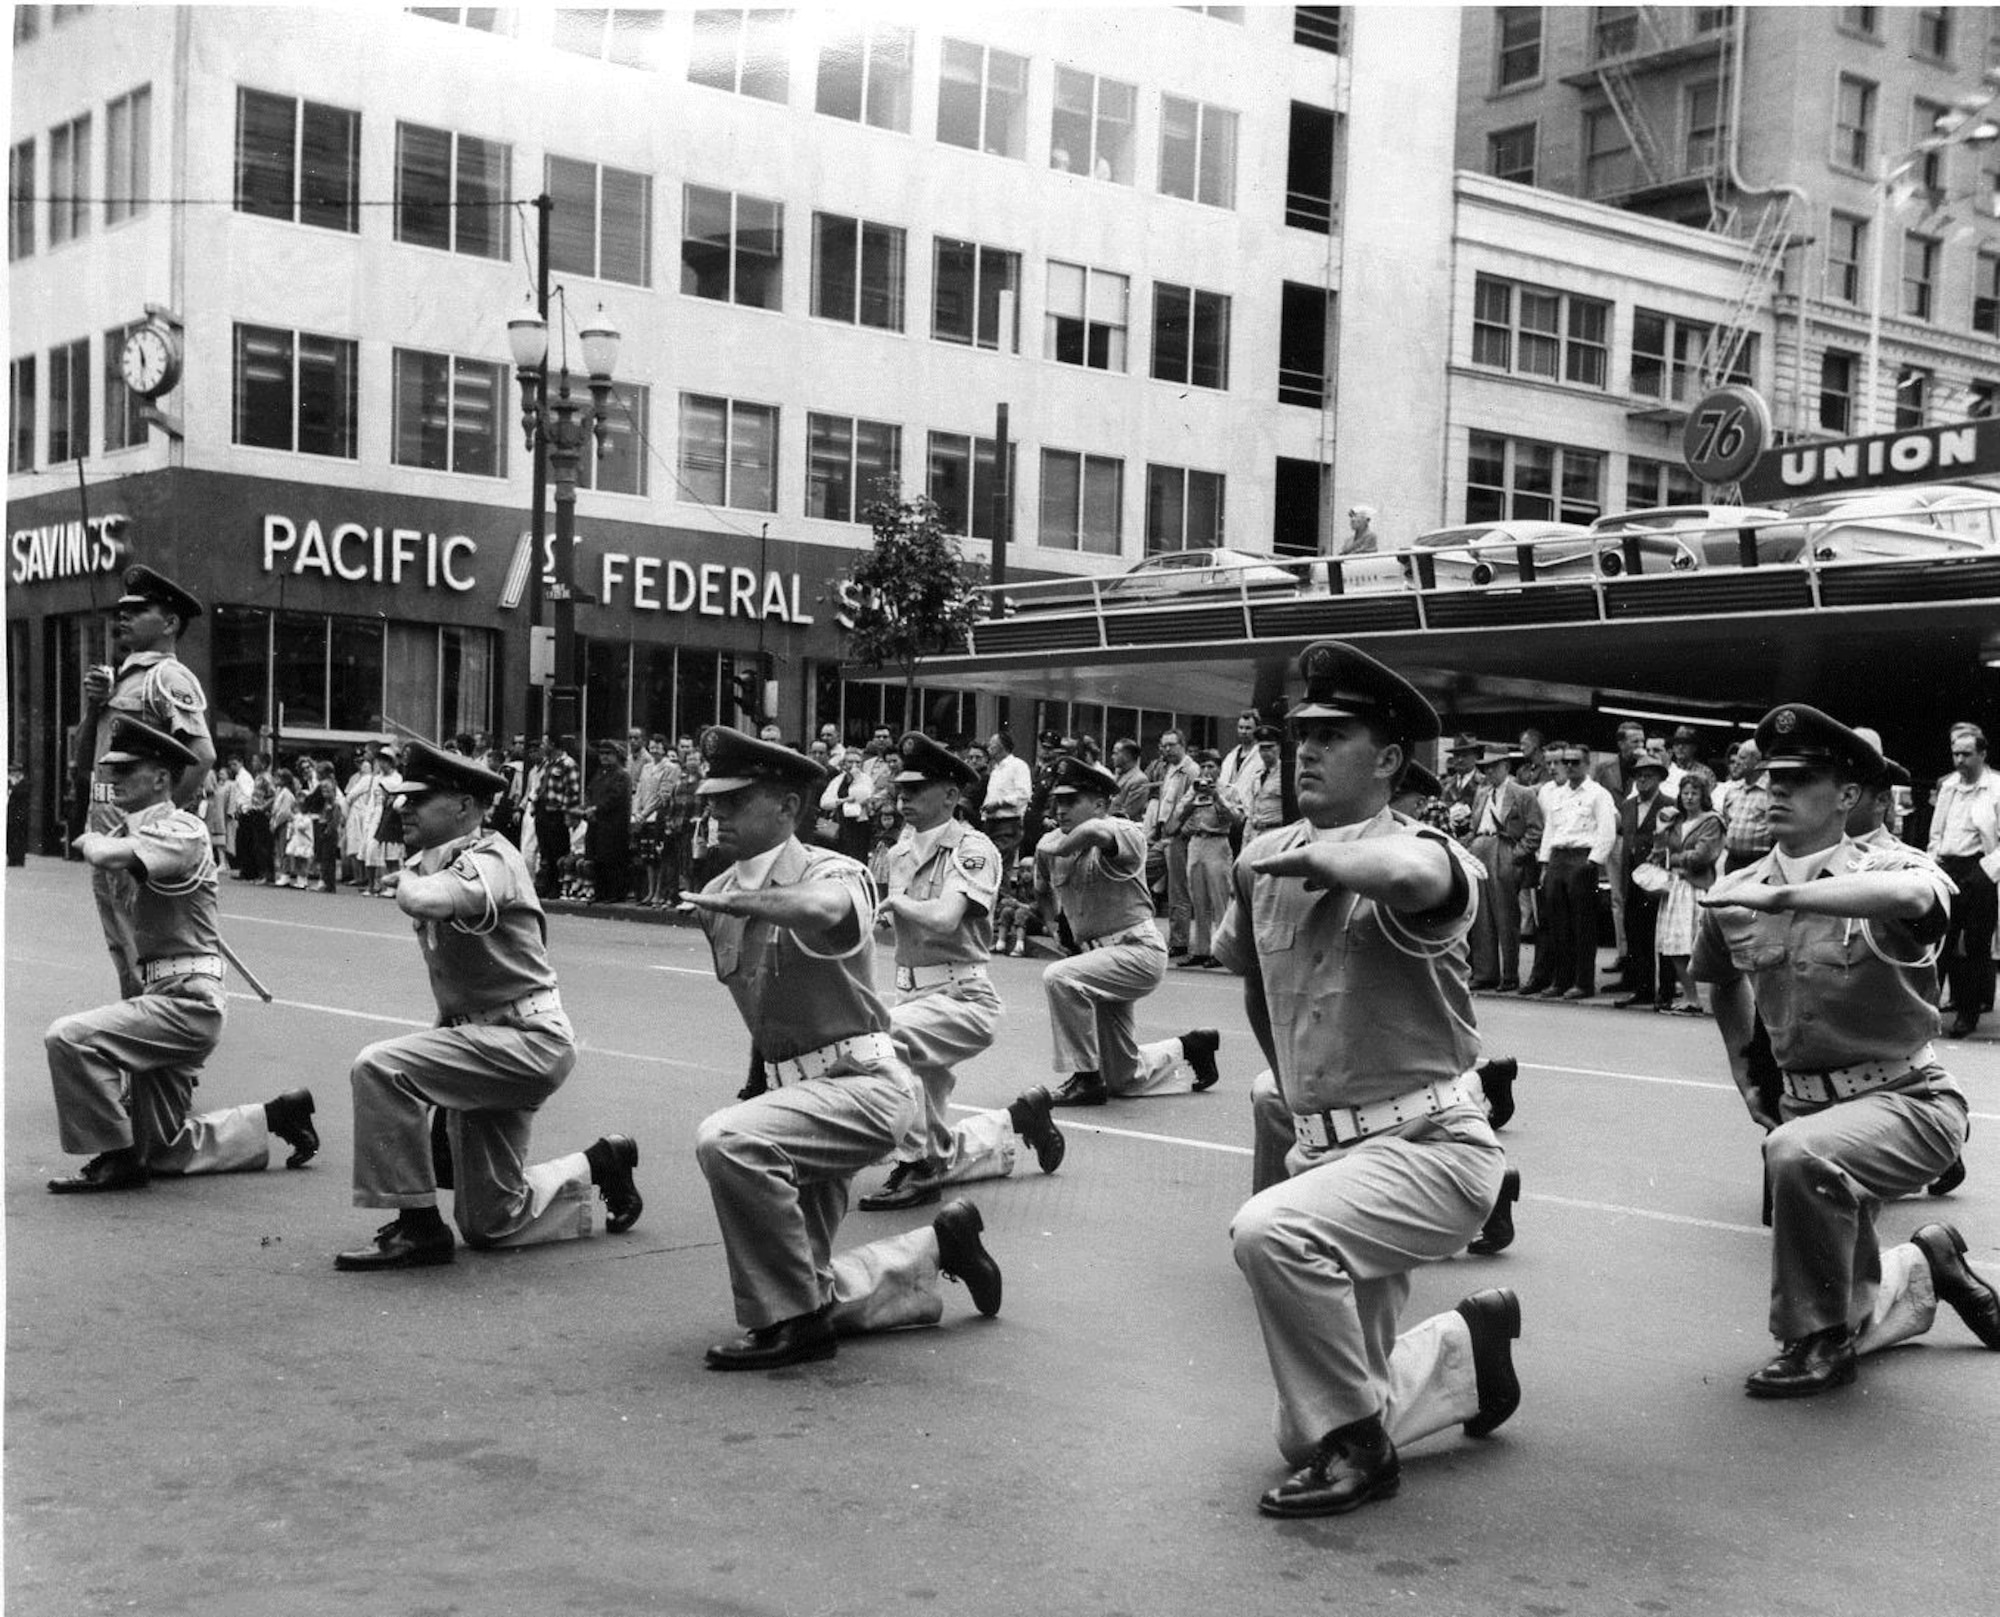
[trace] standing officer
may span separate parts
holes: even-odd
[[[1067,1146],[1050,1113],[1051,1095],[1042,1085],[1025,1090],[1006,1110],[979,1112],[954,1127],[946,1115],[956,1066],[990,1049],[1002,1007],[988,974],[1001,861],[991,840],[956,816],[961,795],[978,781],[974,770],[945,747],[914,730],[900,740],[901,772],[893,777],[906,827],[889,858],[887,896],[876,924],[894,926],[897,999],[891,1013],[891,1033],[901,1058],[923,1084],[923,1104],[883,1187],[859,1200],[862,1211],[894,1210],[936,1202],[944,1185],[1012,1174],[1018,1136],[1035,1149],[1043,1173],[1054,1172]]]
[[[216,902],[217,872],[206,825],[171,801],[174,784],[199,763],[198,753],[179,739],[132,717],[113,715],[97,767],[108,779],[113,820],[106,830],[85,831],[74,844],[93,870],[119,874],[129,898],[118,919],[133,942],[137,992],[111,1005],[58,1020],[44,1036],[64,1152],[95,1153],[77,1175],[49,1181],[53,1194],[82,1194],[144,1188],[153,1173],[188,1175],[264,1168],[271,1133],[293,1147],[287,1167],[301,1167],[318,1151],[311,1094],[299,1088],[268,1102],[190,1117],[196,1075],[219,1040],[226,1019]]]
[[[1251,1288],[1278,1392],[1277,1443],[1296,1473],[1260,1498],[1259,1509],[1278,1517],[1337,1514],[1394,1494],[1401,1484],[1397,1447],[1459,1422],[1473,1436],[1490,1434],[1520,1401],[1509,1344],[1519,1333],[1519,1306],[1511,1291],[1483,1291],[1398,1337],[1395,1329],[1415,1263],[1454,1254],[1476,1235],[1501,1192],[1504,1159],[1481,1107],[1466,939],[1477,903],[1479,867],[1446,836],[1396,815],[1387,806],[1415,746],[1438,737],[1439,719],[1420,692],[1375,660],[1340,642],[1319,642],[1301,656],[1305,695],[1290,712],[1301,820],[1250,843],[1235,866],[1235,897],[1218,946],[1224,965],[1244,976],[1246,1011],[1294,1117],[1293,1176],[1253,1196],[1232,1222],[1235,1257]]]
[[[964,1281],[980,1313],[994,1315],[1001,1304],[1001,1273],[979,1239],[984,1221],[971,1201],[953,1200],[925,1227],[834,1256],[831,1242],[847,1207],[851,1176],[899,1146],[917,1116],[921,1087],[896,1050],[888,1011],[873,988],[873,902],[867,872],[856,860],[799,842],[793,831],[803,793],[819,794],[828,775],[813,759],[713,726],[701,738],[707,773],[699,788],[715,820],[719,850],[734,863],[697,895],[685,895],[709,937],[716,970],[751,1032],[769,1087],[709,1116],[699,1127],[696,1151],[720,1224],[742,1337],[708,1349],[707,1364],[722,1371],[767,1369],[834,1356],[839,1334],[935,1323],[943,1311],[937,1281],[940,1272]]]
[[[113,647],[122,657],[116,669],[91,668],[83,684],[85,706],[78,747],[89,743],[94,764],[109,748],[111,727],[119,715],[133,717],[180,740],[193,756],[171,784],[171,801],[184,808],[193,808],[216,757],[207,721],[205,693],[192,671],[174,654],[179,634],[202,612],[199,601],[181,586],[148,567],[136,565],[126,570],[111,633]],[[132,879],[122,868],[94,867],[91,883],[106,941],[117,971],[121,995],[128,998],[140,992],[135,948],[128,918],[132,910]],[[109,832],[123,817],[113,800],[111,784],[92,776],[87,830]]]
[[[1049,964],[1043,977],[1055,1047],[1054,1070],[1070,1074],[1054,1095],[1056,1105],[1103,1105],[1110,1097],[1135,1098],[1180,1088],[1180,1063],[1193,1067],[1193,1090],[1205,1090],[1217,1082],[1218,1031],[1194,1029],[1178,1038],[1140,1047],[1135,1036],[1133,1005],[1159,987],[1168,965],[1144,878],[1147,836],[1144,827],[1108,814],[1118,784],[1110,772],[1072,757],[1061,760],[1051,794],[1060,829],[1036,854],[1048,856],[1051,892],[1078,945],[1078,954]]]
[[[487,805],[507,785],[502,775],[422,741],[411,741],[397,785],[408,861],[391,878],[396,905],[413,920],[441,1020],[436,1028],[371,1044],[350,1069],[355,1115],[354,1204],[396,1212],[370,1246],[337,1255],[336,1268],[351,1271],[416,1268],[453,1262],[455,1247],[435,1204],[441,1177],[433,1160],[428,1113],[435,1106],[445,1114],[457,1226],[469,1246],[510,1248],[591,1234],[591,1185],[601,1189],[612,1234],[631,1228],[644,1208],[632,1176],[639,1156],[632,1138],[606,1135],[584,1150],[525,1167],[534,1113],[565,1080],[576,1062],[574,1037],[546,951],[546,920],[524,859],[510,841],[483,826]]]
[[[1754,1120],[1767,1129],[1764,1151],[1773,1225],[1770,1327],[1781,1351],[1745,1381],[1752,1398],[1809,1397],[1854,1380],[1857,1357],[1928,1331],[1938,1299],[1951,1303],[1985,1346],[2000,1351],[2000,1297],[1964,1263],[1964,1238],[1947,1224],[1926,1225],[1905,1245],[1880,1250],[1874,1222],[1884,1199],[1914,1194],[1952,1165],[1966,1138],[1967,1104],[1931,1047],[1939,1025],[1934,964],[1954,889],[1932,860],[1910,848],[1865,846],[1845,836],[1846,821],[1868,784],[1886,772],[1882,754],[1864,738],[1814,708],[1788,703],[1767,713],[1755,736],[1770,779],[1773,852],[1703,894],[1692,975],[1715,985],[1715,1011],[1734,1079]],[[1784,1086],[1777,1116],[1765,1109],[1747,1059],[1754,1006],[1764,1019]]]

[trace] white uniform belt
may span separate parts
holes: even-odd
[[[1478,1104],[1480,1091],[1475,1070],[1445,1083],[1432,1084],[1367,1106],[1293,1115],[1294,1134],[1300,1142],[1322,1150],[1334,1144],[1346,1144],[1461,1105]]]
[[[988,981],[988,970],[982,962],[948,962],[941,964],[895,968],[895,986],[902,991],[921,990],[946,984]]]
[[[537,990],[510,1002],[485,1010],[461,1013],[446,1017],[443,1025],[450,1027],[469,1024],[492,1025],[562,1014],[562,1004],[557,989]]]
[[[1157,930],[1148,922],[1081,941],[1079,946],[1086,950],[1096,950],[1122,944],[1160,944]]]
[[[93,803],[108,803],[114,801],[114,791],[112,783],[101,781],[92,781],[90,788],[90,796],[89,800]]]
[[[1851,1098],[1905,1077],[1915,1069],[1936,1064],[1936,1053],[1933,1045],[1927,1044],[1908,1057],[1861,1063],[1834,1069],[1811,1072],[1784,1071],[1781,1076],[1785,1092],[1792,1099],[1806,1103],[1823,1104]]]
[[[773,1086],[780,1087],[824,1076],[843,1063],[861,1066],[872,1066],[894,1059],[894,1044],[889,1035],[872,1033],[841,1040],[790,1059],[765,1062],[767,1074]]]
[[[140,973],[142,984],[149,985],[175,977],[196,975],[221,979],[224,975],[223,962],[219,956],[208,954],[188,954],[159,958],[141,962]]]

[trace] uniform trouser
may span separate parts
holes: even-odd
[[[1977,1017],[1994,996],[1994,968],[1991,952],[2000,900],[2000,891],[1975,858],[1947,857],[1938,862],[1959,888],[1941,947],[1940,968],[1942,981],[1950,990],[1954,1013],[1961,1018]]]
[[[1919,1193],[1957,1158],[1967,1135],[1967,1109],[1954,1091],[1934,1093],[1926,1081],[1906,1089],[1880,1090],[1808,1111],[1787,1100],[1785,1121],[1764,1138],[1764,1155],[1770,1185],[1773,1225],[1770,1330],[1782,1342],[1841,1325],[1880,1337],[1885,1316],[1910,1316],[1910,1307],[1897,1308],[1896,1285],[1908,1288],[1917,1270],[1928,1287],[1928,1265],[1899,1259],[1893,1276],[1877,1243],[1875,1218],[1883,1200]]]
[[[891,1033],[899,1055],[922,1085],[923,1105],[895,1151],[898,1162],[931,1161],[944,1163],[946,1182],[955,1183],[1010,1175],[1015,1161],[1014,1135],[1006,1113],[978,1113],[954,1127],[946,1112],[955,1081],[955,1066],[990,1049],[1002,1005],[990,982],[974,981],[905,992],[891,1011]]]
[[[1182,1086],[1176,1072],[1183,1055],[1178,1038],[1142,1047],[1136,1041],[1133,1004],[1156,989],[1166,974],[1166,955],[1158,942],[1114,944],[1051,963],[1042,974],[1054,1039],[1054,1070],[1060,1074],[1097,1071],[1112,1094],[1134,1098]]]
[[[936,1296],[934,1247],[928,1277],[904,1235],[833,1258],[832,1240],[847,1210],[851,1176],[890,1152],[904,1136],[920,1107],[918,1082],[898,1060],[771,1089],[708,1116],[698,1128],[695,1155],[710,1189],[723,1239],[738,1323],[753,1330],[836,1305],[836,1328],[873,1329],[934,1322],[942,1308]]]
[[[386,1040],[364,1047],[351,1068],[355,1123],[353,1199],[355,1206],[398,1209],[434,1205],[437,1189],[430,1145],[429,1109],[445,1108],[455,1184],[453,1218],[466,1243],[476,1247],[512,1247],[588,1236],[592,1230],[592,1185],[588,1162],[580,1151],[531,1167],[526,1161],[534,1112],[566,1079],[576,1062],[573,1035],[565,1018],[540,1018],[534,1027],[471,1024],[433,1029]]]
[[[1229,903],[1232,862],[1228,837],[1224,835],[1203,835],[1188,837],[1183,843],[1192,919],[1191,954],[1204,957],[1211,953],[1214,932],[1220,925]]]
[[[1534,978],[1550,987],[1595,992],[1596,946],[1596,868],[1589,860],[1585,848],[1564,848],[1547,853],[1540,894],[1541,921]],[[1543,951],[1547,951],[1548,965],[1544,970]]]
[[[1495,836],[1480,836],[1472,840],[1469,851],[1488,871],[1488,879],[1483,883],[1470,937],[1472,979],[1479,983],[1519,980],[1520,917],[1515,895],[1518,862],[1515,845]]]
[[[84,1156],[133,1147],[153,1171],[166,1174],[197,1174],[262,1169],[268,1162],[268,1130],[261,1102],[197,1116],[189,1114],[198,1071],[218,1042],[225,1019],[219,989],[182,995],[149,993],[57,1020],[44,1036],[63,1152]]]
[[[106,944],[112,959],[121,997],[132,998],[142,993],[136,941],[130,915],[136,898],[136,879],[127,871],[92,867],[91,886]]]
[[[1406,1444],[1472,1417],[1478,1410],[1477,1381],[1468,1329],[1456,1311],[1431,1318],[1398,1338],[1396,1324],[1409,1292],[1409,1270],[1461,1250],[1480,1229],[1498,1194],[1505,1160],[1485,1120],[1469,1107],[1326,1153],[1295,1148],[1291,1177],[1257,1194],[1239,1210],[1230,1228],[1235,1258],[1250,1285],[1277,1391],[1276,1437],[1281,1452],[1290,1464],[1304,1465],[1328,1431],[1380,1414],[1394,1442]]]
[[[1186,840],[1176,836],[1165,838],[1165,860],[1168,882],[1169,951],[1178,952],[1187,948],[1192,911],[1192,902],[1189,884],[1188,845]]]
[[[1627,992],[1645,999],[1671,996],[1661,994],[1656,943],[1661,896],[1630,885],[1625,892],[1625,926],[1627,969],[1625,981]]]

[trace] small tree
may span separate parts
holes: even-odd
[[[869,668],[897,667],[903,671],[906,706],[922,658],[961,649],[971,626],[979,620],[983,603],[977,592],[986,577],[983,565],[965,559],[954,537],[943,529],[939,507],[928,497],[903,498],[898,487],[885,479],[863,514],[873,530],[874,544],[848,570],[855,597],[848,648],[852,661]]]

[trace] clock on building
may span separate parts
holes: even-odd
[[[182,355],[179,335],[172,327],[158,320],[151,320],[134,329],[127,338],[120,357],[120,372],[129,389],[143,398],[154,398],[172,389],[180,377]]]

